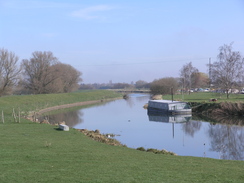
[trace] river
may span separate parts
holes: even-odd
[[[193,118],[188,116],[177,118],[165,116],[156,116],[148,115],[147,110],[142,107],[149,101],[149,95],[145,94],[130,94],[130,98],[117,100],[74,111],[51,115],[48,117],[50,122],[56,122],[65,121],[68,126],[78,129],[98,130],[104,134],[111,133],[116,135],[115,138],[123,144],[130,148],[144,147],[145,149],[150,148],[154,148],[160,150],[164,149],[175,153],[181,156],[186,156],[205,157],[219,159],[240,160],[244,160],[244,127],[236,125],[215,124],[205,121],[198,121],[192,120]]]

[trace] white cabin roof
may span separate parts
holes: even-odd
[[[185,102],[178,101],[166,100],[149,100],[149,102],[162,103],[172,104],[175,103],[187,103]]]

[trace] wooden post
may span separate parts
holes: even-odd
[[[34,112],[34,114],[33,119],[35,123],[36,121],[36,112]]]
[[[2,109],[2,121],[4,124],[4,114]]]
[[[20,123],[20,108],[18,108],[18,123]]]
[[[14,122],[17,122],[16,116],[14,108],[13,109],[13,114],[12,114],[14,118]]]

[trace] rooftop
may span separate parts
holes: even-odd
[[[187,103],[185,102],[179,101],[165,100],[148,100],[151,102],[164,103]]]

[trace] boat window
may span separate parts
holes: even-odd
[[[184,109],[190,109],[190,106],[187,104],[185,104]]]

